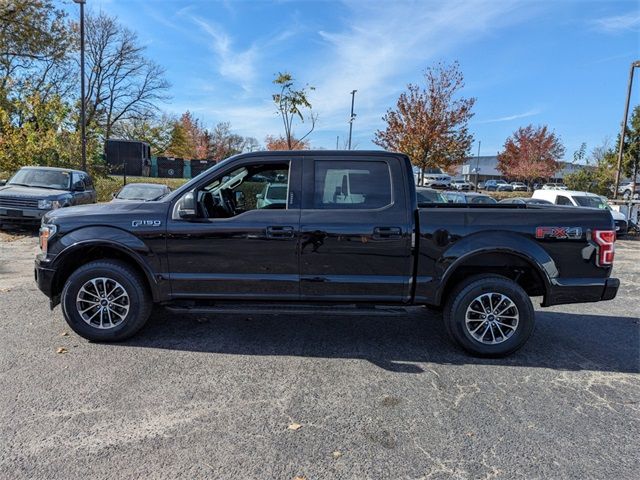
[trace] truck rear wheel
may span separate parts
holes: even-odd
[[[535,316],[531,300],[525,291],[515,282],[507,278],[495,275],[479,275],[470,278],[456,287],[447,300],[444,310],[444,323],[450,337],[463,348],[474,355],[488,357],[498,357],[505,356],[519,349],[528,339],[534,330]]]
[[[114,260],[102,260],[91,262],[79,268],[71,274],[64,287],[61,300],[63,314],[69,326],[79,335],[91,341],[119,341],[131,337],[146,323],[152,308],[152,302],[143,280],[137,272],[125,263]]]

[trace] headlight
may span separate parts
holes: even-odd
[[[41,251],[45,254],[47,253],[48,245],[48,241],[54,236],[57,231],[57,227],[52,224],[43,224],[39,231],[39,244]]]
[[[38,208],[41,209],[56,209],[60,207],[61,206],[60,201],[56,200],[39,200],[38,203]]]

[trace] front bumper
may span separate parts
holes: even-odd
[[[53,290],[53,286],[55,270],[48,267],[48,261],[39,256],[35,259],[35,265],[34,274],[36,283],[38,287],[47,297],[51,298]]]
[[[552,284],[549,288],[544,298],[542,305],[544,307],[563,304],[582,303],[594,302],[610,300],[615,298],[620,284],[619,279],[615,278],[574,278],[568,279],[565,278],[553,280]]]
[[[39,224],[42,218],[47,212],[47,210],[20,208],[11,208],[0,207],[0,222],[25,223]]]

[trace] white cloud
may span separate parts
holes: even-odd
[[[190,19],[211,37],[212,41],[211,46],[218,59],[218,65],[219,73],[223,76],[239,83],[247,90],[255,76],[255,63],[257,51],[253,45],[249,48],[244,50],[235,50],[233,47],[233,42],[229,35],[217,25],[213,23],[196,16],[190,16]]]
[[[496,118],[477,122],[479,124],[506,122],[514,120],[533,116],[537,115],[541,113],[541,109],[533,109],[528,111],[511,115]]]
[[[594,29],[607,33],[616,33],[626,31],[636,31],[640,29],[640,13],[636,11],[624,15],[604,17],[599,19],[595,19],[590,22]]]
[[[345,27],[338,31],[320,31],[319,35],[327,48],[327,54],[310,67],[316,69],[315,77],[325,79],[318,84],[312,98],[320,117],[320,129],[340,128],[348,122],[351,90],[357,89],[356,102],[357,118],[353,128],[365,132],[370,139],[374,129],[381,125],[381,117],[409,80],[418,81],[429,62],[447,54],[456,47],[469,43],[502,27],[519,21],[530,13],[524,4],[518,1],[506,2],[485,1],[469,2],[454,1],[446,2],[347,2],[349,16]]]

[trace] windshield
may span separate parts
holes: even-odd
[[[461,194],[452,193],[448,192],[446,192],[442,194],[448,201],[450,203],[466,203],[465,196]]]
[[[430,203],[447,203],[446,199],[438,192],[429,190],[417,190],[417,201],[419,204]]]
[[[71,172],[45,169],[23,168],[16,173],[9,181],[8,184],[29,186],[30,187],[38,187],[65,190],[70,190]]]
[[[286,200],[287,192],[287,185],[273,185],[268,188],[267,194],[267,198],[274,200]]]
[[[470,198],[470,203],[479,204],[493,204],[498,203],[494,198],[487,196],[475,196]]]
[[[608,205],[599,197],[582,196],[573,196],[574,199],[579,206],[602,209],[608,209]]]
[[[115,198],[129,200],[154,200],[166,192],[164,185],[143,185],[129,184],[122,189]]]

